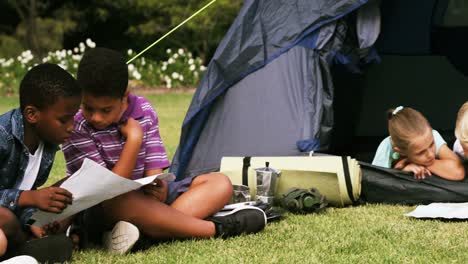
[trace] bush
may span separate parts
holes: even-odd
[[[163,86],[167,88],[182,87],[180,88],[196,86],[199,81],[202,74],[205,70],[201,58],[194,58],[191,53],[183,49],[179,49],[175,52],[169,49],[166,52],[168,57],[166,61],[158,62],[140,57],[128,65],[129,75],[129,79],[141,82],[146,86],[153,87],[158,87]],[[46,57],[40,58],[36,58],[29,50],[23,51],[17,58],[0,58],[0,66],[2,70],[0,77],[0,93],[6,95],[13,95],[17,94],[20,81],[28,70],[39,63],[56,63],[76,77],[77,68],[84,52],[88,49],[96,47],[96,45],[91,39],[87,39],[84,43],[82,42],[76,47],[71,50],[64,49],[53,52],[48,52]],[[132,50],[128,50],[127,55],[132,58],[134,54]]]

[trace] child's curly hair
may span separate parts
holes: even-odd
[[[86,52],[80,62],[77,74],[77,80],[84,93],[88,93],[94,96],[107,96],[119,98],[123,97],[127,89],[128,81],[128,69],[125,61],[122,55],[116,51],[105,48],[95,48]]]

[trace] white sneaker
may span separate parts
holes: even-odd
[[[111,252],[119,254],[124,254],[130,251],[139,238],[139,232],[138,228],[134,225],[128,222],[122,221],[118,221],[115,225],[111,232],[105,232],[103,235],[103,244],[106,249]]]
[[[34,258],[30,256],[24,255],[20,255],[0,262],[0,263],[5,264],[38,264],[37,260]]]

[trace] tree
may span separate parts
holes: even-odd
[[[212,54],[224,35],[239,11],[243,1],[239,0],[219,0],[194,18],[167,38],[166,42],[161,45],[163,47],[185,47],[194,52],[205,60]],[[149,1],[141,0],[136,2],[136,9],[140,22],[130,26],[127,32],[130,36],[141,37],[150,40],[155,40],[183,21],[210,1],[190,0],[171,0]],[[153,43],[149,40],[148,44]]]
[[[38,3],[34,0],[9,0],[9,3],[14,7],[22,22],[24,23],[26,30],[25,38],[27,47],[34,53],[40,53],[40,51],[37,39],[37,26],[36,22],[38,10]]]
[[[44,0],[39,1],[35,0],[9,0],[8,3],[16,10],[21,22],[16,26],[15,37],[22,42],[24,47],[31,50],[34,55],[42,56],[52,50],[56,50],[62,48],[63,37],[67,32],[74,29],[76,25],[76,23],[63,13],[68,13],[67,8],[62,1]]]

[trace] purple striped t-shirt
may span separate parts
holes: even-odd
[[[71,175],[81,167],[84,158],[88,158],[111,170],[117,162],[124,147],[125,141],[121,134],[117,124],[112,125],[103,130],[96,130],[86,121],[81,110],[75,116],[74,120],[75,124],[75,129],[69,141],[63,144],[63,150],[66,161],[67,172],[67,176]],[[128,99],[128,107],[120,121],[125,122],[129,117],[133,118],[139,122],[143,130],[143,137],[142,146],[138,156],[135,168],[131,178],[136,179],[142,178],[145,170],[165,168],[171,166],[159,133],[158,122],[158,118],[156,112],[149,101],[144,98],[129,94]]]

